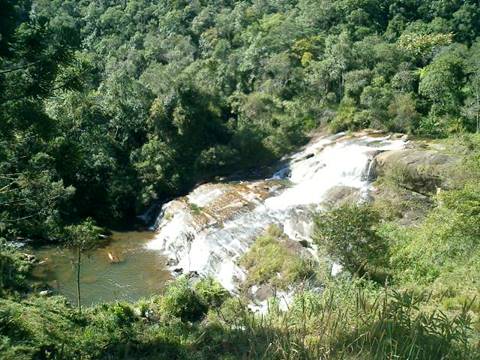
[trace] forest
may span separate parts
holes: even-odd
[[[208,358],[212,351],[222,359],[361,359],[478,359],[480,344],[480,312],[478,279],[480,246],[480,159],[480,3],[475,0],[105,0],[0,0],[0,357],[7,359],[181,359]],[[68,245],[85,234],[133,227],[147,210],[177,196],[185,195],[198,184],[269,165],[305,144],[313,131],[352,132],[369,128],[446,144],[464,160],[451,191],[441,194],[441,206],[430,209],[423,224],[404,230],[379,217],[376,209],[342,208],[316,220],[316,238],[329,240],[325,251],[349,264],[339,247],[340,238],[355,241],[350,232],[339,235],[343,228],[356,228],[360,237],[388,242],[391,253],[381,261],[359,253],[348,279],[328,280],[323,298],[303,293],[287,315],[275,310],[260,320],[208,278],[192,286],[181,279],[171,285],[163,295],[135,304],[104,304],[79,314],[63,297],[42,298],[28,288],[29,266],[13,244],[19,241]],[[391,276],[392,291],[369,270],[373,268]],[[359,262],[371,261],[371,268],[362,266],[362,277],[357,272]],[[384,181],[399,182],[398,174],[389,173]],[[372,225],[377,233],[363,232],[363,224]],[[313,323],[328,317],[320,331]],[[429,297],[420,291],[419,286],[431,292]],[[312,308],[323,310],[313,316]],[[315,338],[323,330],[325,338]]]

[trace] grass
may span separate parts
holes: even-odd
[[[460,314],[451,319],[441,312],[433,311],[429,313],[418,311],[418,305],[423,301],[429,301],[423,296],[416,297],[407,293],[399,293],[388,289],[373,296],[360,288],[351,287],[346,289],[338,290],[330,288],[322,295],[311,293],[299,293],[288,312],[272,311],[266,318],[250,315],[247,331],[248,337],[255,340],[255,344],[250,344],[248,354],[255,354],[249,358],[284,359],[403,359],[438,359],[442,358],[461,359],[475,358],[474,350],[469,343],[469,334],[471,330],[468,303]],[[265,338],[265,343],[258,344],[257,339]]]
[[[314,264],[305,256],[301,256],[300,245],[287,237],[278,226],[272,226],[267,229],[263,235],[257,238],[255,242],[240,260],[240,265],[246,269],[247,275],[244,285],[247,288],[253,285],[258,285],[267,284],[279,290],[286,290],[289,286],[304,280],[309,279],[315,276]]]
[[[0,299],[0,358],[5,359],[226,359],[456,359],[461,360],[476,359],[480,355],[475,345],[475,332],[470,314],[472,302],[466,303],[453,317],[437,310],[421,310],[424,304],[430,301],[428,294],[401,292],[388,288],[378,288],[364,280],[338,279],[326,285],[323,292],[299,292],[287,311],[281,312],[273,299],[268,315],[253,314],[240,298],[221,297],[221,302],[202,302],[208,311],[194,321],[182,318],[182,314],[164,306],[165,297],[161,296],[133,304],[125,303],[106,304],[88,309],[81,314],[58,297],[45,299],[35,297],[19,302]],[[185,279],[173,284],[167,294],[169,305],[186,296],[201,299],[207,288],[216,285],[206,282],[201,286],[185,286]]]
[[[203,208],[193,203],[188,203],[188,205],[190,209],[194,215],[200,215],[203,209]]]

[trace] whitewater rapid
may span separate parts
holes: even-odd
[[[309,241],[313,225],[312,213],[321,211],[332,189],[343,187],[356,192],[358,201],[367,197],[370,189],[369,174],[372,160],[378,153],[388,150],[396,150],[405,147],[406,141],[401,138],[363,134],[352,135],[338,134],[334,136],[320,136],[311,141],[303,150],[285,159],[284,164],[270,179],[238,182],[200,185],[187,196],[171,201],[163,206],[155,225],[156,237],[146,245],[149,249],[161,251],[169,258],[170,270],[179,273],[194,272],[215,277],[224,287],[233,292],[245,276],[244,272],[238,265],[238,260],[248,249],[256,238],[271,224],[279,225],[291,239]]]

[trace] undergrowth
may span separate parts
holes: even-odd
[[[343,278],[332,280],[321,292],[305,291],[297,294],[287,311],[280,311],[277,300],[271,299],[268,313],[264,315],[251,312],[244,301],[229,296],[213,281],[205,280],[190,286],[185,278],[171,284],[163,296],[141,301],[135,304],[124,303],[104,304],[79,313],[60,297],[44,298],[35,297],[19,302],[0,299],[0,353],[2,359],[270,359],[476,359],[479,355],[471,312],[474,302],[466,302],[453,316],[438,310],[423,310],[423,305],[430,301],[429,294],[397,291],[388,287],[380,288],[368,281]],[[197,304],[186,311],[176,305],[179,301],[183,304]],[[191,309],[201,309],[191,317]]]

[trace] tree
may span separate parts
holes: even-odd
[[[478,41],[471,47],[467,66],[467,70],[469,73],[469,80],[467,83],[466,89],[468,96],[463,109],[463,113],[469,120],[473,120],[475,123],[476,133],[480,132],[480,41]]]
[[[439,0],[421,2],[413,0],[347,0],[171,1],[133,0],[127,1],[21,0],[0,0],[0,231],[1,236],[58,239],[63,225],[88,217],[105,226],[115,226],[135,217],[152,200],[176,196],[209,177],[272,161],[305,141],[305,134],[321,123],[329,123],[332,130],[356,129],[367,126],[429,134],[433,136],[445,135],[454,128],[471,131],[480,126],[477,72],[466,58],[480,58],[467,49],[478,35],[479,6],[477,1]]]
[[[1,1],[0,28],[0,216],[0,233],[9,236],[56,238],[62,222],[60,209],[64,203],[72,194],[74,189],[65,185],[55,169],[55,160],[50,153],[50,145],[57,134],[54,121],[46,114],[44,101],[56,91],[73,88],[77,85],[78,75],[74,69],[73,53],[78,39],[74,30],[64,24],[51,24],[43,18],[33,16],[30,1],[7,1]]]
[[[398,40],[397,46],[402,49],[410,53],[414,56],[419,58],[425,61],[429,58],[434,50],[440,47],[448,45],[452,43],[453,34],[441,34],[443,33],[435,34],[407,33],[403,33]]]
[[[419,118],[419,114],[416,110],[416,106],[415,101],[410,93],[400,93],[395,95],[393,99],[388,108],[390,117],[392,117],[393,121],[390,128],[395,131],[401,131],[412,132],[415,127],[417,122]]]
[[[174,149],[170,147],[156,136],[152,136],[143,146],[132,154],[132,161],[138,173],[141,185],[141,190],[140,194],[142,203],[147,205],[153,200],[158,200],[170,193],[180,190],[181,183],[180,172],[176,165],[176,161],[177,155]]]
[[[380,214],[370,206],[366,205],[343,205],[343,206],[318,215],[315,220],[314,241],[320,246],[325,247],[328,254],[333,260],[337,261],[346,269],[353,274],[361,276],[368,275],[375,279],[380,280],[380,273],[384,270],[388,256],[388,246],[386,242],[377,232],[375,228],[380,220]]]
[[[449,113],[455,114],[457,112],[462,100],[461,86],[464,79],[464,66],[465,48],[461,46],[456,46],[447,49],[436,57],[433,62],[422,69],[420,75],[419,93],[429,99],[432,103],[432,111],[433,115]]]
[[[413,92],[416,90],[416,86],[418,82],[418,75],[414,68],[412,68],[410,64],[406,63],[401,63],[396,74],[392,77],[391,81],[391,85],[394,90],[404,93],[409,92]]]
[[[66,229],[68,241],[68,243],[76,252],[76,273],[77,295],[77,304],[79,312],[81,312],[81,286],[80,279],[81,269],[82,253],[94,247],[99,237],[99,230],[90,218],[80,224],[68,226]]]
[[[347,32],[342,32],[339,36],[328,36],[326,40],[325,53],[326,61],[330,61],[330,69],[332,78],[336,80],[339,97],[341,98],[343,94],[344,79],[344,75],[351,65],[354,55],[352,50],[353,48],[352,43]]]
[[[371,71],[367,70],[355,70],[349,72],[345,74],[345,95],[354,98],[358,103],[360,95],[365,87],[370,84],[372,76]]]
[[[477,37],[480,35],[480,30],[478,25],[480,22],[480,7],[476,4],[468,3],[466,0],[459,10],[454,13],[451,22],[454,29],[455,37],[458,42],[464,42],[469,44]]]

